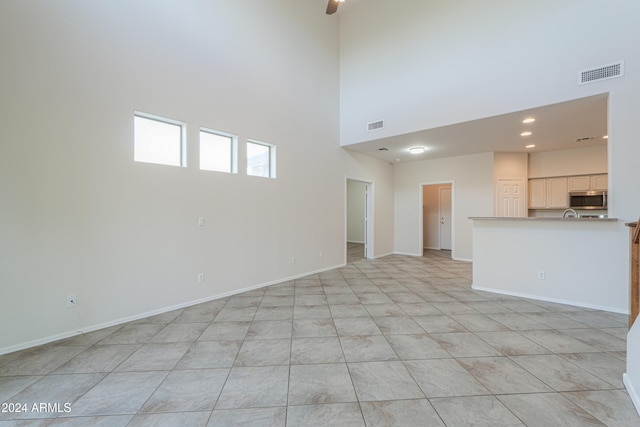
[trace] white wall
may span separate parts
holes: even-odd
[[[346,202],[347,206],[347,242],[364,243],[365,239],[365,199],[366,183],[352,180],[347,180],[347,198]]]
[[[618,285],[626,280],[627,260],[618,256],[617,251],[610,249],[627,245],[626,235],[619,232],[620,226],[612,221],[594,222],[536,220],[501,219],[497,220],[475,220],[473,235],[474,254],[473,271],[473,288],[615,312],[629,313],[629,297],[627,287]],[[545,280],[538,279],[538,272],[544,272]]]
[[[493,156],[490,152],[483,154],[396,164],[395,171],[395,252],[420,256],[422,252],[420,245],[420,218],[422,185],[448,182],[452,182],[453,237],[452,259],[472,260],[472,223],[468,218],[472,216],[491,216],[493,212]]]
[[[624,374],[623,379],[625,385],[631,397],[637,411],[640,413],[640,363],[636,363],[640,358],[640,324],[636,321],[629,332],[627,338],[627,372]]]
[[[598,174],[608,173],[608,165],[607,144],[597,146],[547,152],[531,153],[529,156],[529,178],[538,178],[560,176]]]
[[[372,0],[353,6],[341,16],[340,29],[341,55],[341,141],[343,145],[487,117],[607,92],[610,88],[626,86],[625,79],[634,74],[638,36],[635,24],[640,4],[634,0],[617,0],[606,2],[595,0],[581,0],[521,2],[494,0],[488,3],[462,0],[399,0],[393,1]],[[578,70],[610,63],[622,59],[626,61],[627,77],[603,84],[577,85]],[[384,118],[385,128],[374,133],[366,132],[366,123]]]
[[[338,146],[339,63],[337,19],[327,19],[322,2],[286,0],[205,1],[135,1],[28,0],[0,2],[0,94],[0,354],[86,330],[344,264],[345,256],[344,177],[351,174],[375,181],[377,251],[393,252],[393,173],[390,164],[349,154]],[[133,162],[133,112],[138,110],[187,122],[187,168]],[[239,135],[239,173],[233,175],[198,170],[197,132],[199,125]],[[278,178],[274,180],[246,176],[245,138],[254,138],[277,145]],[[75,292],[79,306],[67,310],[64,297]],[[196,283],[199,272],[205,273],[205,284]],[[206,217],[206,227],[196,226],[200,216]]]
[[[355,180],[368,182],[373,192],[373,218],[369,218],[373,223],[373,257],[377,258],[394,253],[394,240],[395,230],[393,226],[395,216],[394,207],[395,190],[394,183],[394,166],[387,163],[355,152],[339,149],[344,155],[344,167],[347,171],[346,177]],[[344,244],[345,234],[341,239]]]
[[[611,202],[609,209],[610,216],[623,218],[629,221],[636,221],[640,215],[640,198],[638,192],[637,184],[640,180],[640,169],[638,163],[640,156],[640,146],[637,142],[637,113],[640,109],[640,83],[638,77],[623,91],[617,91],[610,95],[609,122],[609,195]],[[627,372],[625,376],[625,384],[639,413],[640,411],[640,322],[636,321],[627,337]],[[628,256],[628,251],[620,256]]]

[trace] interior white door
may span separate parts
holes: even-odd
[[[440,250],[451,250],[452,248],[452,191],[451,187],[440,188],[439,197],[440,221]]]
[[[497,202],[496,215],[499,217],[521,217],[526,216],[525,183],[524,179],[500,179],[499,177],[497,185],[497,191],[496,204]]]

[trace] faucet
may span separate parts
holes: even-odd
[[[565,210],[562,215],[562,218],[572,217],[577,218],[579,217],[578,213],[573,209],[570,208]],[[570,215],[567,214],[572,214]]]

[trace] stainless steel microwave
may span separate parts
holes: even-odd
[[[607,191],[586,191],[582,192],[570,192],[569,197],[570,207],[574,209],[607,209],[608,199]]]

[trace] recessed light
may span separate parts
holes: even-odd
[[[605,139],[608,139],[608,135],[605,135],[601,138]]]
[[[426,147],[420,146],[416,146],[418,147],[413,147],[409,149],[409,152],[412,154],[421,154],[425,152],[426,151]]]
[[[532,132],[528,131],[524,131],[526,132],[523,132],[519,135],[524,136],[528,136],[532,135]]]
[[[531,145],[526,145],[525,148],[534,148],[535,146],[535,144],[529,144]]]
[[[527,118],[522,121],[522,123],[526,124],[535,122],[536,119],[531,117],[529,118]]]

